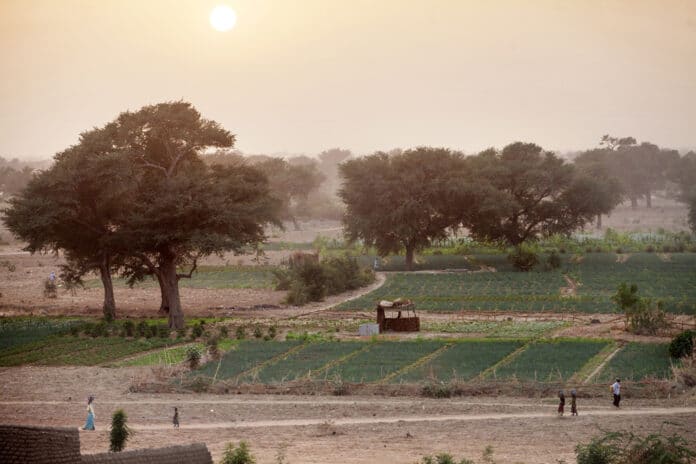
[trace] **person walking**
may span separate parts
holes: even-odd
[[[563,390],[559,390],[558,396],[559,398],[558,414],[559,416],[563,416],[564,412],[565,400],[565,396]]]
[[[576,400],[577,394],[577,393],[575,389],[571,389],[571,415],[574,416],[578,416]]]
[[[179,417],[178,408],[174,406],[174,410],[173,423],[174,428],[179,428]]]
[[[90,395],[87,401],[87,417],[86,422],[82,430],[90,430],[95,431],[95,426],[94,422],[95,418],[95,415],[93,406],[94,396]]]
[[[619,408],[621,399],[620,390],[621,386],[620,382],[621,382],[619,378],[617,378],[614,384],[613,383],[611,387],[613,394],[613,405],[617,408]]]

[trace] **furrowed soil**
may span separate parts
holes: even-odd
[[[97,432],[80,432],[82,453],[106,452],[108,448],[108,424],[113,411],[122,407],[128,415],[129,425],[137,432],[126,449],[145,448],[199,442],[206,443],[217,463],[227,442],[247,441],[260,464],[274,462],[281,451],[287,463],[414,463],[424,455],[446,452],[476,460],[487,446],[493,446],[495,461],[501,463],[539,463],[574,462],[574,447],[579,442],[585,442],[602,430],[631,430],[639,434],[661,430],[678,432],[691,443],[696,443],[696,399],[693,395],[670,400],[631,399],[628,391],[620,410],[613,409],[610,398],[579,399],[579,417],[557,417],[555,399],[464,397],[449,399],[428,399],[419,397],[250,395],[174,394],[150,394],[130,393],[127,388],[134,380],[153,375],[151,368],[140,368],[21,367],[0,370],[0,422],[71,427],[79,427],[84,420],[84,400],[87,394],[96,395]],[[175,430],[170,426],[174,406],[179,408],[182,428]]]

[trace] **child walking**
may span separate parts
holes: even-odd
[[[175,428],[179,428],[179,417],[178,408],[176,407],[174,407],[173,426]]]
[[[575,389],[571,389],[571,414],[572,416],[576,416],[578,415],[576,402],[576,398],[577,394]]]
[[[563,390],[559,390],[558,396],[559,396],[558,416],[563,416],[564,412],[565,400],[565,396]]]
[[[95,418],[95,415],[93,406],[94,396],[90,395],[87,400],[87,417],[85,425],[82,428],[82,430],[90,430],[95,431],[95,426],[94,422]]]

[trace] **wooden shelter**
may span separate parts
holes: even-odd
[[[377,314],[377,322],[379,326],[380,333],[389,330],[397,332],[411,332],[420,331],[420,320],[417,316],[415,310],[415,304],[409,300],[405,299],[398,299],[394,301],[388,301],[384,300],[379,303],[376,308]]]

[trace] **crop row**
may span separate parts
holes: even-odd
[[[475,378],[506,379],[546,382],[566,382],[592,361],[605,356],[603,350],[610,346],[608,341],[583,339],[563,339],[543,340],[526,343],[520,340],[465,339],[461,340],[439,340],[346,342],[330,341],[310,343],[245,341],[238,344],[218,361],[211,362],[201,367],[195,374],[220,380],[272,384],[302,379],[341,381],[356,383],[388,382],[395,383],[417,383],[429,380],[446,381],[455,380],[466,381]],[[637,381],[645,377],[667,378],[670,373],[670,360],[665,345],[629,344],[605,366],[597,379],[603,381],[617,375]],[[649,354],[649,363],[643,357]]]
[[[0,351],[0,366],[15,366],[27,364],[52,365],[96,365],[135,354],[139,352],[159,348],[170,345],[173,341],[168,339],[84,338],[65,336],[63,337],[50,337],[41,341],[6,350]]]

